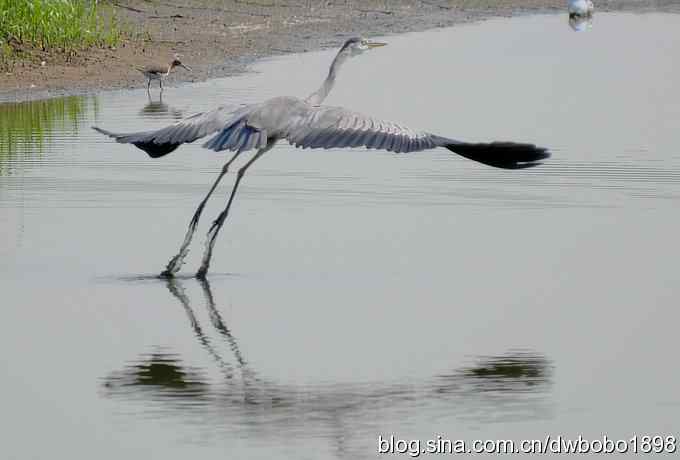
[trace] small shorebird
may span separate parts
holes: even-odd
[[[147,91],[151,90],[150,89],[151,80],[158,80],[161,92],[163,90],[162,81],[175,67],[181,67],[191,72],[191,68],[183,64],[179,59],[179,55],[175,54],[167,69],[165,67],[157,65],[152,65],[144,67],[136,67],[136,69],[142,73],[147,79]]]
[[[569,0],[568,9],[570,17],[587,17],[591,16],[594,10],[594,5],[592,0]]]

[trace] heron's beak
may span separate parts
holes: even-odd
[[[180,64],[180,66],[191,72],[192,70],[189,66],[182,64]]]
[[[373,48],[382,47],[387,45],[387,43],[379,42],[368,42],[367,45],[369,49]]]

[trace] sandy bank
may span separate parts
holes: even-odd
[[[192,74],[181,70],[168,77],[169,85],[224,76],[243,71],[248,64],[261,57],[337,46],[345,38],[351,35],[373,36],[394,34],[448,26],[493,17],[564,11],[565,0],[241,0],[181,0],[153,3],[141,0],[113,0],[119,17],[131,26],[136,39],[127,40],[115,49],[98,49],[82,53],[69,63],[56,56],[38,56],[31,62],[18,63],[11,73],[4,74],[0,80],[0,102],[43,98],[69,94],[80,94],[103,89],[143,87],[146,81],[133,67],[150,63],[164,63],[175,53],[183,54],[183,60],[193,68]],[[601,0],[597,2],[598,11],[659,9],[680,12],[679,2],[662,0]]]

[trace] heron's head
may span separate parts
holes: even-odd
[[[180,55],[176,54],[175,54],[172,61],[171,62],[171,66],[172,68],[177,67],[181,67],[189,71],[192,71],[192,69],[184,64],[180,61]]]
[[[340,53],[347,53],[348,56],[351,57],[357,56],[371,49],[384,46],[387,44],[385,43],[372,41],[365,38],[359,37],[354,37],[347,40],[341,49]]]

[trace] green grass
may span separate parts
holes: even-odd
[[[14,103],[0,104],[0,177],[10,175],[21,169],[25,163],[33,163],[39,159],[45,149],[55,137],[74,135],[78,133],[83,122],[98,114],[99,104],[96,96],[70,96],[70,97]]]
[[[13,54],[32,48],[47,52],[58,52],[72,54],[80,50],[92,47],[114,47],[121,39],[122,33],[118,20],[112,7],[92,0],[0,0],[0,60],[7,60]]]

